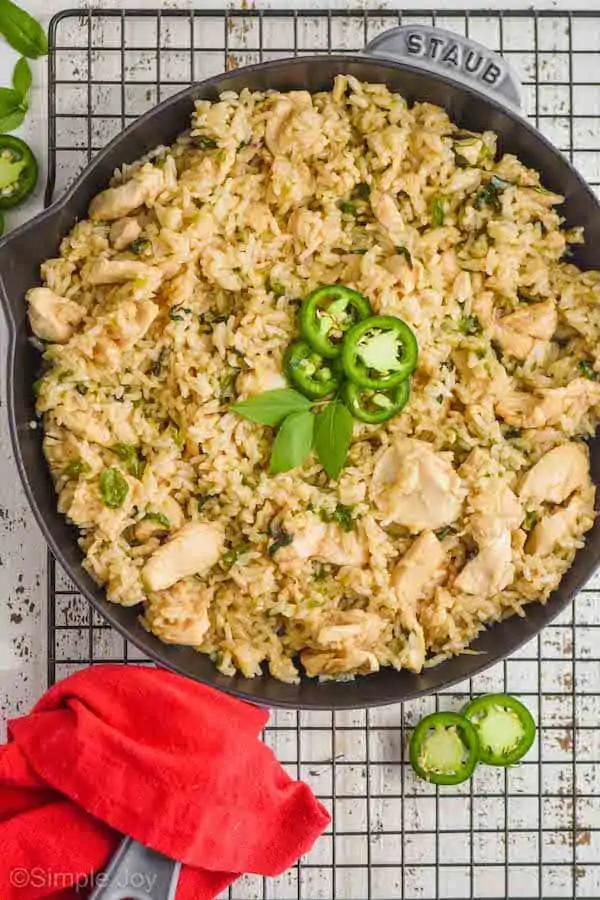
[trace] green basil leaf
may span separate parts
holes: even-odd
[[[275,427],[279,425],[291,414],[309,410],[312,403],[300,393],[290,388],[284,388],[265,392],[230,406],[231,410],[244,418],[257,423]]]
[[[353,431],[353,417],[344,404],[337,400],[327,405],[316,417],[314,433],[314,447],[318,458],[329,477],[336,480],[344,466],[350,445]]]
[[[0,116],[0,133],[6,133],[14,131],[21,126],[25,118],[25,110],[21,109],[18,109],[4,116]]]
[[[20,96],[27,106],[28,98],[32,82],[32,75],[30,67],[25,57],[21,57],[16,64],[13,73],[13,85],[14,89]]]
[[[15,90],[11,88],[0,87],[0,117],[5,117],[20,109],[22,100],[20,94]]]
[[[124,477],[118,469],[111,467],[103,470],[99,483],[99,488],[102,499],[105,506],[111,509],[116,509],[121,507],[125,501],[129,490],[129,485]]]
[[[312,446],[315,417],[310,409],[293,413],[285,418],[278,432],[272,447],[270,466],[270,470],[273,475],[288,471],[302,465],[310,453]]]
[[[0,0],[0,32],[11,46],[20,54],[28,58],[36,58],[48,54],[48,43],[46,34],[40,23],[28,13],[10,0]]]

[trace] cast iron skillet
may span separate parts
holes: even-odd
[[[530,604],[525,620],[516,616],[490,628],[472,645],[480,654],[455,657],[418,675],[386,669],[350,683],[324,683],[304,678],[299,686],[283,684],[266,675],[259,679],[229,678],[218,673],[209,659],[190,648],[165,645],[138,624],[139,609],[120,607],[107,602],[104,592],[83,570],[75,531],[56,510],[57,500],[42,452],[40,427],[32,428],[35,417],[32,385],[39,367],[39,355],[30,344],[23,294],[39,281],[40,262],[57,254],[59,242],[77,220],[85,217],[90,199],[106,186],[115,167],[136,159],[160,143],[169,144],[188,124],[194,98],[215,99],[222,90],[307,89],[312,92],[329,89],[336,74],[347,73],[371,82],[383,81],[412,101],[428,101],[443,106],[455,122],[468,129],[497,131],[502,151],[510,151],[541,172],[544,184],[567,197],[563,209],[568,225],[583,225],[587,242],[576,251],[575,262],[584,268],[600,268],[600,207],[594,195],[574,169],[518,111],[519,85],[503,60],[465,38],[420,26],[395,29],[377,37],[362,54],[294,58],[264,63],[217,76],[188,88],[139,118],[100,153],[61,200],[0,243],[0,294],[8,324],[9,339],[7,367],[8,409],[14,450],[23,483],[35,516],[55,556],[84,595],[118,631],[159,664],[252,701],[268,705],[297,708],[350,708],[385,704],[434,691],[471,676],[516,650],[563,610],[600,563],[600,530],[597,523],[568,573],[545,606]],[[597,484],[600,476],[600,447],[596,438],[591,441],[592,475]]]

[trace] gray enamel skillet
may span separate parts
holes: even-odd
[[[574,261],[584,268],[600,268],[600,207],[593,193],[569,163],[519,112],[519,83],[502,58],[463,37],[429,27],[413,26],[387,31],[373,40],[362,54],[290,58],[239,69],[191,86],[140,117],[99,154],[65,195],[50,208],[0,242],[0,295],[8,326],[9,340],[7,366],[8,410],[14,450],[25,489],[38,522],[56,558],[86,598],[123,635],[157,663],[205,683],[259,704],[296,708],[349,708],[391,703],[440,689],[472,676],[516,650],[557,615],[591,576],[600,560],[600,530],[596,524],[567,574],[546,605],[530,604],[525,619],[515,616],[490,628],[472,644],[479,654],[458,656],[416,675],[387,669],[345,684],[303,678],[299,685],[286,685],[266,675],[256,679],[230,678],[218,673],[209,658],[189,648],[166,645],[144,630],[138,622],[139,609],[119,607],[108,602],[103,591],[83,570],[75,530],[56,510],[56,497],[42,452],[40,429],[30,426],[35,419],[32,385],[39,367],[39,355],[29,341],[24,300],[25,290],[39,282],[39,263],[56,254],[60,240],[78,219],[85,217],[90,199],[105,187],[117,165],[134,160],[159,144],[169,144],[188,125],[193,99],[215,99],[222,90],[308,89],[312,92],[329,89],[336,74],[349,73],[364,81],[383,82],[412,101],[428,101],[443,106],[459,126],[478,131],[489,129],[499,134],[500,151],[510,151],[541,172],[543,184],[567,197],[561,210],[570,226],[584,225],[587,243],[577,249]],[[590,442],[594,482],[600,476],[600,446],[596,438]]]
[[[350,708],[381,705],[436,691],[472,676],[517,650],[562,611],[594,572],[600,561],[600,529],[597,523],[568,573],[545,606],[531,605],[525,619],[514,617],[490,628],[471,645],[480,653],[453,658],[418,675],[386,669],[350,683],[320,683],[304,678],[299,685],[286,685],[266,675],[259,679],[228,678],[218,673],[208,658],[188,648],[165,645],[140,627],[136,609],[113,606],[82,568],[75,531],[56,510],[56,498],[42,452],[40,430],[30,426],[35,419],[32,385],[39,367],[39,355],[30,344],[23,298],[27,289],[38,282],[41,261],[56,254],[60,240],[86,212],[90,199],[105,187],[114,169],[143,155],[158,144],[169,144],[187,125],[195,98],[215,99],[222,90],[329,90],[336,74],[347,73],[370,82],[384,81],[411,101],[427,101],[443,106],[458,125],[473,130],[494,130],[500,137],[500,150],[511,152],[541,172],[544,185],[566,196],[563,212],[569,226],[584,225],[587,242],[577,250],[574,261],[583,268],[600,268],[596,247],[600,246],[600,208],[594,194],[570,164],[520,113],[520,84],[503,59],[466,38],[426,26],[411,26],[385,32],[370,43],[362,54],[294,58],[261,64],[221,75],[189,87],[139,118],[101,152],[64,196],[42,214],[0,242],[0,296],[8,325],[9,341],[7,374],[8,408],[13,446],[19,471],[34,514],[56,558],[85,597],[123,635],[157,663],[255,703],[292,708]],[[181,864],[125,838],[90,900],[174,900]],[[598,484],[600,473],[600,447],[596,438],[590,442],[593,481]]]

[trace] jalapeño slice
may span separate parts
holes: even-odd
[[[535,739],[536,727],[532,716],[528,709],[516,698],[506,694],[490,694],[472,700],[464,709],[462,714],[470,721],[477,731],[480,745],[480,760],[486,764],[496,766],[509,766],[518,762],[530,749]]]
[[[419,777],[431,783],[441,785],[457,785],[470,778],[479,760],[479,743],[476,728],[462,715],[452,712],[437,712],[424,717],[417,725],[411,737],[409,750],[411,766]]]

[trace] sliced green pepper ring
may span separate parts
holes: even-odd
[[[461,715],[451,712],[438,712],[425,717],[418,723],[411,736],[409,751],[411,766],[418,776],[431,783],[441,785],[454,785],[459,784],[470,778],[479,760],[479,742],[477,732],[473,725]]]
[[[314,351],[305,341],[295,341],[287,350],[284,359],[284,370],[288,378],[297,389],[309,399],[322,399],[333,393],[339,386],[339,378],[325,359]]]
[[[380,424],[387,421],[400,413],[408,401],[410,393],[409,381],[408,379],[388,391],[376,391],[362,388],[350,381],[345,382],[342,391],[345,403],[352,414],[357,420],[370,424]]]
[[[530,749],[535,739],[536,727],[533,717],[527,708],[516,698],[506,694],[492,694],[473,699],[464,709],[462,713],[472,724],[478,732],[481,761],[491,766],[509,766],[518,762]]]
[[[358,292],[342,285],[328,285],[320,288],[311,293],[304,301],[300,311],[300,329],[303,337],[315,351],[325,358],[332,359],[340,355],[343,337],[353,325],[371,316],[372,310],[368,299]]]
[[[38,176],[38,165],[32,150],[24,141],[12,135],[2,134],[0,138],[0,209],[8,209],[16,206],[25,200],[33,191],[36,185]]]
[[[373,316],[362,321],[352,327],[346,334],[342,349],[342,363],[347,377],[360,387],[376,390],[385,390],[394,387],[408,378],[415,368],[418,360],[418,346],[416,338],[410,327],[401,319],[391,316]]]

